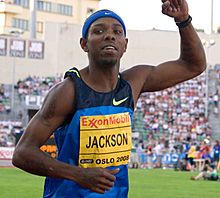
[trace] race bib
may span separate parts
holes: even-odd
[[[82,116],[80,119],[80,141],[79,162],[79,166],[86,168],[99,167],[118,166],[123,164],[127,164],[130,156],[131,146],[132,146],[131,139],[131,122],[129,112],[123,113],[107,115],[89,116]]]

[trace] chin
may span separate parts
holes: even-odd
[[[117,60],[115,59],[103,59],[102,61],[101,59],[101,64],[106,67],[115,66],[117,64]]]

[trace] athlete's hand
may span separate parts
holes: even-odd
[[[103,194],[106,192],[104,191],[109,191],[111,187],[115,186],[114,185],[114,182],[116,178],[117,177],[113,176],[119,172],[119,169],[110,170],[102,168],[81,168],[79,172],[78,173],[78,177],[76,182],[83,187],[86,188],[90,189],[92,191]]]
[[[162,13],[168,16],[172,17],[177,21],[179,22],[184,21],[188,18],[188,5],[186,1],[187,0],[162,0]]]

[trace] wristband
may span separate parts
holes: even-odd
[[[176,25],[180,28],[184,28],[190,24],[192,20],[192,17],[189,15],[187,19],[184,21],[180,22],[176,22]]]

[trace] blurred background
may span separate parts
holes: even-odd
[[[29,121],[40,108],[45,97],[50,88],[62,80],[65,71],[74,66],[80,69],[88,64],[87,56],[80,48],[79,41],[81,34],[81,28],[84,21],[89,15],[101,8],[111,9],[121,15],[127,25],[129,42],[128,49],[121,62],[121,71],[137,64],[143,64],[156,65],[165,61],[178,58],[179,54],[179,37],[178,30],[173,20],[161,13],[161,1],[138,0],[134,1],[130,0],[87,0],[0,0],[0,166],[11,166],[11,159],[14,148]],[[212,158],[213,164],[217,164],[214,159],[216,141],[220,140],[220,119],[219,115],[220,81],[220,31],[219,0],[188,0],[192,22],[198,33],[205,48],[207,59],[207,70],[196,78],[160,92],[142,94],[135,110],[132,128],[132,134],[133,146],[130,167],[149,168],[178,168],[185,163],[183,159],[193,145],[195,147],[195,160],[197,160],[197,168],[200,169],[202,165],[204,152],[208,152]],[[41,148],[53,157],[57,156],[53,137]],[[186,168],[190,171],[190,163]]]

